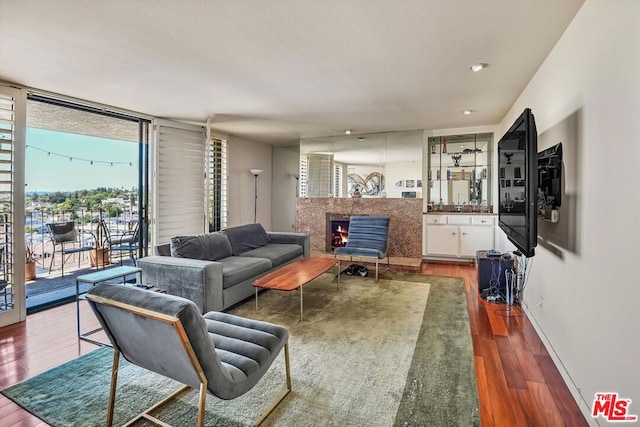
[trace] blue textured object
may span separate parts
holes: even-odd
[[[376,282],[378,279],[378,260],[386,257],[388,262],[388,256],[387,252],[389,228],[389,217],[365,216],[352,216],[349,223],[348,236],[346,246],[340,247],[334,249],[334,256],[342,255],[362,257],[371,257],[376,258]]]

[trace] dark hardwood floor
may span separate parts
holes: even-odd
[[[588,425],[533,327],[520,308],[486,302],[478,297],[476,266],[422,262],[421,273],[428,274],[463,277],[466,281],[482,426],[584,426]],[[60,307],[29,315],[26,321],[0,329],[0,389],[14,384],[95,349],[94,345],[77,339],[75,302]],[[0,427],[47,425],[0,394]],[[86,304],[82,304],[82,326],[85,331],[98,324]]]

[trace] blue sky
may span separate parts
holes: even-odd
[[[61,191],[70,191],[103,187],[110,187],[130,189],[138,186],[138,144],[130,142],[31,128],[27,128],[26,167],[26,192]]]

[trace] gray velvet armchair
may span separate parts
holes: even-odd
[[[113,345],[114,351],[111,386],[107,416],[107,425],[111,426],[113,420],[119,360],[120,354],[131,363],[186,384],[161,402],[167,401],[190,387],[199,390],[198,426],[203,426],[206,396],[207,392],[223,400],[233,399],[251,390],[269,368],[284,346],[285,353],[286,388],[256,424],[260,424],[291,390],[288,344],[288,330],[276,325],[213,311],[202,316],[192,301],[178,297],[122,285],[102,284],[93,288],[87,295],[90,305]],[[160,405],[156,404],[132,420],[145,419],[159,425],[166,425],[149,413]]]
[[[345,247],[338,247],[333,250],[336,257],[340,255],[348,255],[352,261],[353,256],[362,257],[371,257],[375,258],[375,280],[377,283],[379,276],[379,260],[387,257],[387,271],[389,266],[388,247],[389,221],[389,217],[365,216],[352,216],[349,222],[348,235]]]

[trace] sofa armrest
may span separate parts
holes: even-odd
[[[202,313],[210,311],[219,311],[223,309],[223,281],[222,266],[220,262],[161,256],[149,256],[138,260],[136,265],[142,269],[142,284],[149,286],[153,286],[166,291],[169,294],[179,296],[193,301]]]
[[[285,232],[267,232],[271,240],[271,243],[282,244],[300,244],[303,248],[303,255],[305,258],[311,256],[310,243],[310,237],[309,233]]]

